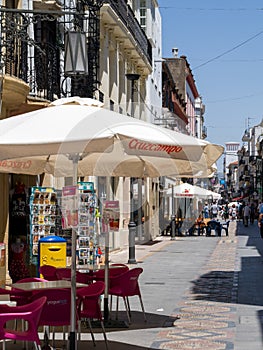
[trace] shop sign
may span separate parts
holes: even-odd
[[[120,213],[119,201],[104,201],[103,205],[102,222],[102,226],[103,232],[116,231],[120,230],[119,229],[119,225]]]
[[[62,190],[62,227],[63,229],[67,229],[78,226],[78,186],[64,186]]]

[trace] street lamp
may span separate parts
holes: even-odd
[[[88,63],[87,46],[86,42],[87,38],[85,33],[78,31],[69,31],[65,33],[65,50],[64,69],[64,73],[65,77],[70,77],[75,84],[77,80],[88,75]],[[76,337],[76,318],[75,311],[74,307],[76,298],[76,274],[72,272],[71,280],[72,278],[72,284],[71,299],[71,320],[69,340],[69,346],[70,350],[74,350],[77,348]],[[72,260],[72,271],[76,270],[76,262]],[[72,238],[72,242],[76,242],[74,238]],[[73,83],[73,93],[75,87]],[[73,183],[77,183],[74,180]],[[73,250],[76,247],[72,247]],[[72,229],[75,230],[75,228]],[[76,234],[76,232],[73,233]]]
[[[135,82],[139,80],[140,76],[139,74],[132,73],[128,73],[127,75],[126,73],[126,77],[130,82],[131,80],[131,116],[134,117],[134,100],[135,86]]]
[[[136,225],[134,221],[134,207],[133,190],[134,178],[131,177],[130,182],[130,221],[128,225],[129,231],[129,256],[128,263],[131,264],[135,264],[137,263],[135,257],[135,243],[136,229]],[[130,81],[131,81],[131,116],[134,117],[134,110],[133,106],[134,102],[135,82],[136,80],[137,82],[141,75],[133,73],[128,73],[130,74],[126,74],[126,78]],[[139,189],[138,187],[138,191],[139,193]]]
[[[65,48],[64,69],[64,73],[65,79],[71,78],[71,95],[86,96],[86,92],[83,88],[86,84],[85,82],[88,77],[89,73],[88,68],[88,57],[87,40],[86,33],[79,31],[69,31],[65,33]]]
[[[75,77],[78,75],[88,75],[88,59],[86,38],[86,34],[82,32],[74,31],[69,31],[65,33],[65,49],[64,72],[65,77]]]

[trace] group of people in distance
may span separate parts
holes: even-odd
[[[248,202],[242,201],[244,202],[240,202],[234,203],[230,205],[227,203],[220,205],[214,201],[210,206],[207,202],[203,209],[203,218],[215,218],[220,217],[224,220],[241,220],[246,228],[249,224],[253,224],[257,220],[260,231],[260,234],[263,239],[263,203],[252,202]]]

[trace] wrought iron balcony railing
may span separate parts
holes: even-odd
[[[7,74],[21,79],[30,86],[30,95],[51,101],[64,95],[71,94],[76,94],[83,97],[93,97],[94,92],[99,86],[98,76],[99,66],[100,32],[100,19],[99,12],[103,3],[109,3],[137,42],[139,47],[150,63],[152,56],[150,43],[135,17],[133,11],[127,4],[126,0],[84,0],[73,2],[66,2],[73,5],[61,7],[61,11],[26,10],[0,7],[0,75]],[[88,75],[80,78],[65,78],[63,70],[64,44],[64,32],[74,29],[87,32],[88,52]]]
[[[145,56],[148,60],[151,65],[152,63],[152,47],[144,31],[137,20],[132,10],[128,4],[127,6],[127,0],[104,0],[104,3],[108,3],[110,5],[133,36],[141,50]]]
[[[97,78],[99,65],[99,11],[102,4],[102,0],[84,0],[75,4],[72,2],[67,2],[73,5],[61,7],[61,10],[35,10],[19,9],[0,7],[0,75],[7,74],[18,78],[29,84],[30,88],[30,95],[52,101],[55,99],[68,94],[77,94],[83,97],[92,97],[99,83]],[[88,51],[88,58],[89,72],[87,76],[80,78],[65,78],[63,72],[64,42],[64,33],[68,30],[79,30],[87,33]],[[88,6],[89,11],[85,12]]]

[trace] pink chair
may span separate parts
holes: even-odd
[[[70,281],[71,279],[71,269],[69,268],[57,268],[56,271],[56,276],[58,280],[66,280]],[[78,271],[76,271],[76,282],[81,283],[88,284],[89,282],[88,274],[86,273],[82,273]]]
[[[71,278],[71,269],[69,268],[57,268],[56,271],[56,275],[58,280],[69,280],[70,282]]]
[[[103,319],[100,304],[100,296],[104,293],[105,285],[103,281],[99,281],[91,284],[86,287],[80,288],[77,291],[77,310],[79,322],[79,330],[81,323],[81,319],[87,319],[94,346],[96,345],[91,323],[91,319],[99,320],[100,321],[106,345],[106,348],[108,348],[106,334],[103,322]]]
[[[53,266],[49,265],[43,265],[39,267],[39,272],[43,277],[44,278],[49,281],[53,281],[58,279],[56,274],[57,268]]]
[[[45,296],[47,300],[43,308],[39,322],[39,326],[49,326],[53,327],[64,326],[70,326],[71,304],[71,289],[66,289],[57,288],[53,289],[46,289],[35,291],[32,297],[33,301]],[[55,339],[54,334],[53,335],[53,344]],[[63,331],[64,341],[65,339],[65,334]]]
[[[111,264],[109,267],[109,285],[110,283],[111,278],[113,278],[120,275],[125,272],[129,270],[129,268],[127,265],[123,264]],[[104,281],[105,279],[105,270],[99,270],[94,272],[92,278],[96,281]]]
[[[89,274],[85,272],[76,271],[76,282],[79,283],[88,284],[90,283]]]
[[[15,306],[0,305],[0,339],[4,341],[3,349],[5,349],[5,340],[9,339],[17,341],[27,341],[34,342],[36,349],[41,349],[40,342],[38,334],[38,327],[39,321],[43,307],[46,302],[46,298],[43,297],[30,303],[22,306]],[[21,320],[26,322],[27,326],[25,330],[14,330],[12,326],[12,328],[8,328],[8,321],[12,321]]]
[[[144,271],[140,267],[131,269],[120,275],[110,279],[109,296],[117,296],[116,311],[116,319],[118,316],[118,307],[119,297],[122,297],[123,299],[129,323],[131,323],[131,313],[128,296],[129,297],[138,295],[144,317],[145,322],[146,318],[140,290],[138,281],[140,274]],[[111,299],[111,304],[110,309],[112,309],[112,298]]]

